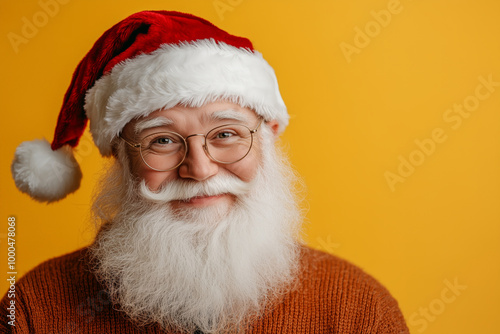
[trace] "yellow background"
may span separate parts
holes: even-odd
[[[500,2],[493,0],[459,1],[404,0],[350,1],[267,1],[263,0],[143,1],[65,0],[44,23],[43,6],[37,1],[2,1],[0,5],[1,51],[0,109],[2,113],[0,195],[0,277],[7,277],[7,218],[14,215],[17,220],[17,269],[20,275],[47,259],[89,244],[93,234],[89,216],[90,196],[103,163],[87,132],[75,153],[85,174],[79,191],[59,203],[48,205],[38,203],[16,190],[10,174],[10,163],[17,145],[23,141],[44,137],[51,140],[61,102],[77,63],[106,29],[133,12],[149,9],[165,9],[189,12],[204,17],[229,32],[250,38],[276,71],[283,96],[292,118],[283,140],[294,165],[306,182],[308,190],[305,206],[309,209],[304,234],[308,243],[354,262],[381,281],[397,299],[413,333],[500,333],[498,318],[500,310],[500,86],[496,87],[459,126],[444,119],[453,104],[473,103],[480,76],[500,83]],[[397,173],[402,160],[412,158],[420,164],[391,188],[386,178],[386,172]],[[40,25],[24,43],[14,46],[8,36],[23,35],[23,25],[34,20]],[[437,127],[446,141],[427,146],[429,154],[419,153],[416,141],[428,142]],[[388,8],[395,12],[381,24],[373,23]],[[346,56],[340,47],[356,47],[356,52]],[[462,287],[454,294],[446,285],[456,283]],[[1,291],[6,291],[8,283],[2,278]],[[369,41],[358,32],[369,31]]]

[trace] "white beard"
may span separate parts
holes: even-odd
[[[94,205],[94,212],[100,221],[113,221],[103,224],[91,248],[97,277],[105,284],[111,297],[127,315],[140,324],[158,323],[165,329],[173,329],[191,332],[198,329],[206,333],[222,333],[243,331],[250,321],[273,303],[289,289],[297,271],[298,257],[298,237],[301,219],[301,214],[293,194],[292,183],[293,173],[285,161],[280,159],[271,142],[263,146],[263,163],[252,183],[245,183],[233,177],[221,179],[216,175],[207,182],[181,182],[178,187],[169,182],[164,190],[169,193],[153,193],[142,183],[131,180],[124,157],[124,147],[119,147],[122,164],[116,163],[104,180]],[[237,199],[232,206],[219,206],[173,212],[168,202],[173,196],[179,199],[205,194],[223,193],[232,190]],[[171,192],[172,187],[181,190]]]

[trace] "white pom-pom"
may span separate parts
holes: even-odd
[[[52,150],[49,143],[45,139],[25,142],[18,146],[15,153],[15,157],[11,167],[12,175],[19,190],[30,195],[33,199],[43,202],[53,202],[62,199],[79,188],[82,175],[80,168],[73,155],[72,150],[69,146],[65,146],[55,151]]]

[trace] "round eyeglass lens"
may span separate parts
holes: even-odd
[[[184,139],[180,135],[170,132],[154,133],[141,140],[141,148],[140,152],[144,163],[154,170],[161,171],[166,171],[175,168],[184,160],[186,153],[186,144]]]
[[[207,153],[215,160],[222,163],[231,163],[236,162],[244,158],[248,153],[252,145],[253,139],[251,131],[249,128],[243,125],[225,125],[212,129],[206,136],[206,145]]]

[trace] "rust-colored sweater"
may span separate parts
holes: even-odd
[[[302,250],[301,263],[303,269],[298,287],[286,295],[283,301],[275,308],[252,324],[250,333],[308,333],[312,334],[335,333],[388,333],[398,334],[409,333],[407,326],[395,300],[383,286],[356,266],[334,256],[305,247]],[[52,334],[58,333],[162,333],[158,326],[138,327],[124,317],[123,313],[115,310],[109,300],[103,288],[88,269],[86,260],[87,248],[47,261],[32,270],[16,283],[15,314],[15,326],[8,325],[7,308],[11,301],[6,294],[0,303],[1,312],[0,333]]]

